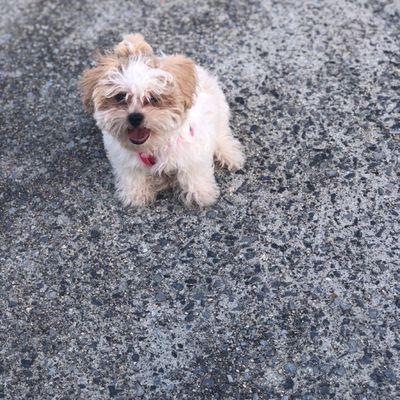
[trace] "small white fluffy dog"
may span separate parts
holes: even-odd
[[[102,130],[105,149],[114,171],[118,196],[124,205],[143,206],[153,201],[157,192],[177,182],[181,188],[184,202],[205,207],[215,202],[220,193],[214,177],[214,157],[231,170],[241,169],[245,160],[240,142],[233,137],[229,125],[229,108],[216,79],[189,59],[182,56],[155,56],[151,47],[140,34],[129,35],[111,51],[97,56],[97,66],[85,71],[81,83],[85,108],[93,114],[98,126]]]

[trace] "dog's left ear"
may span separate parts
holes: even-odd
[[[160,58],[158,63],[159,68],[164,70],[172,75],[178,87],[185,109],[191,108],[194,102],[197,83],[197,78],[195,64],[192,60],[180,55],[179,55]]]

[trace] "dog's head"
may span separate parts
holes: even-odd
[[[185,120],[188,111],[193,105],[197,82],[194,62],[182,56],[157,57],[150,46],[140,34],[127,35],[112,51],[96,56],[96,66],[84,72],[81,82],[83,101],[86,110],[92,113],[100,129],[118,138],[123,145],[129,148],[148,145],[155,146],[159,143],[163,143],[172,132],[180,127]]]

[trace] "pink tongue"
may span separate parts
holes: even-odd
[[[150,135],[150,131],[146,128],[136,128],[128,131],[128,138],[133,141],[136,142],[144,142],[149,136]]]

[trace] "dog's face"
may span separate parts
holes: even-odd
[[[134,148],[155,147],[163,144],[168,138],[168,134],[172,133],[184,122],[187,111],[193,104],[196,87],[196,76],[194,63],[185,57],[179,56],[163,57],[159,58],[154,55],[150,46],[146,43],[141,35],[136,34],[127,36],[113,51],[97,57],[97,66],[84,72],[82,83],[83,101],[86,109],[92,112],[100,129],[117,137],[126,148]]]

